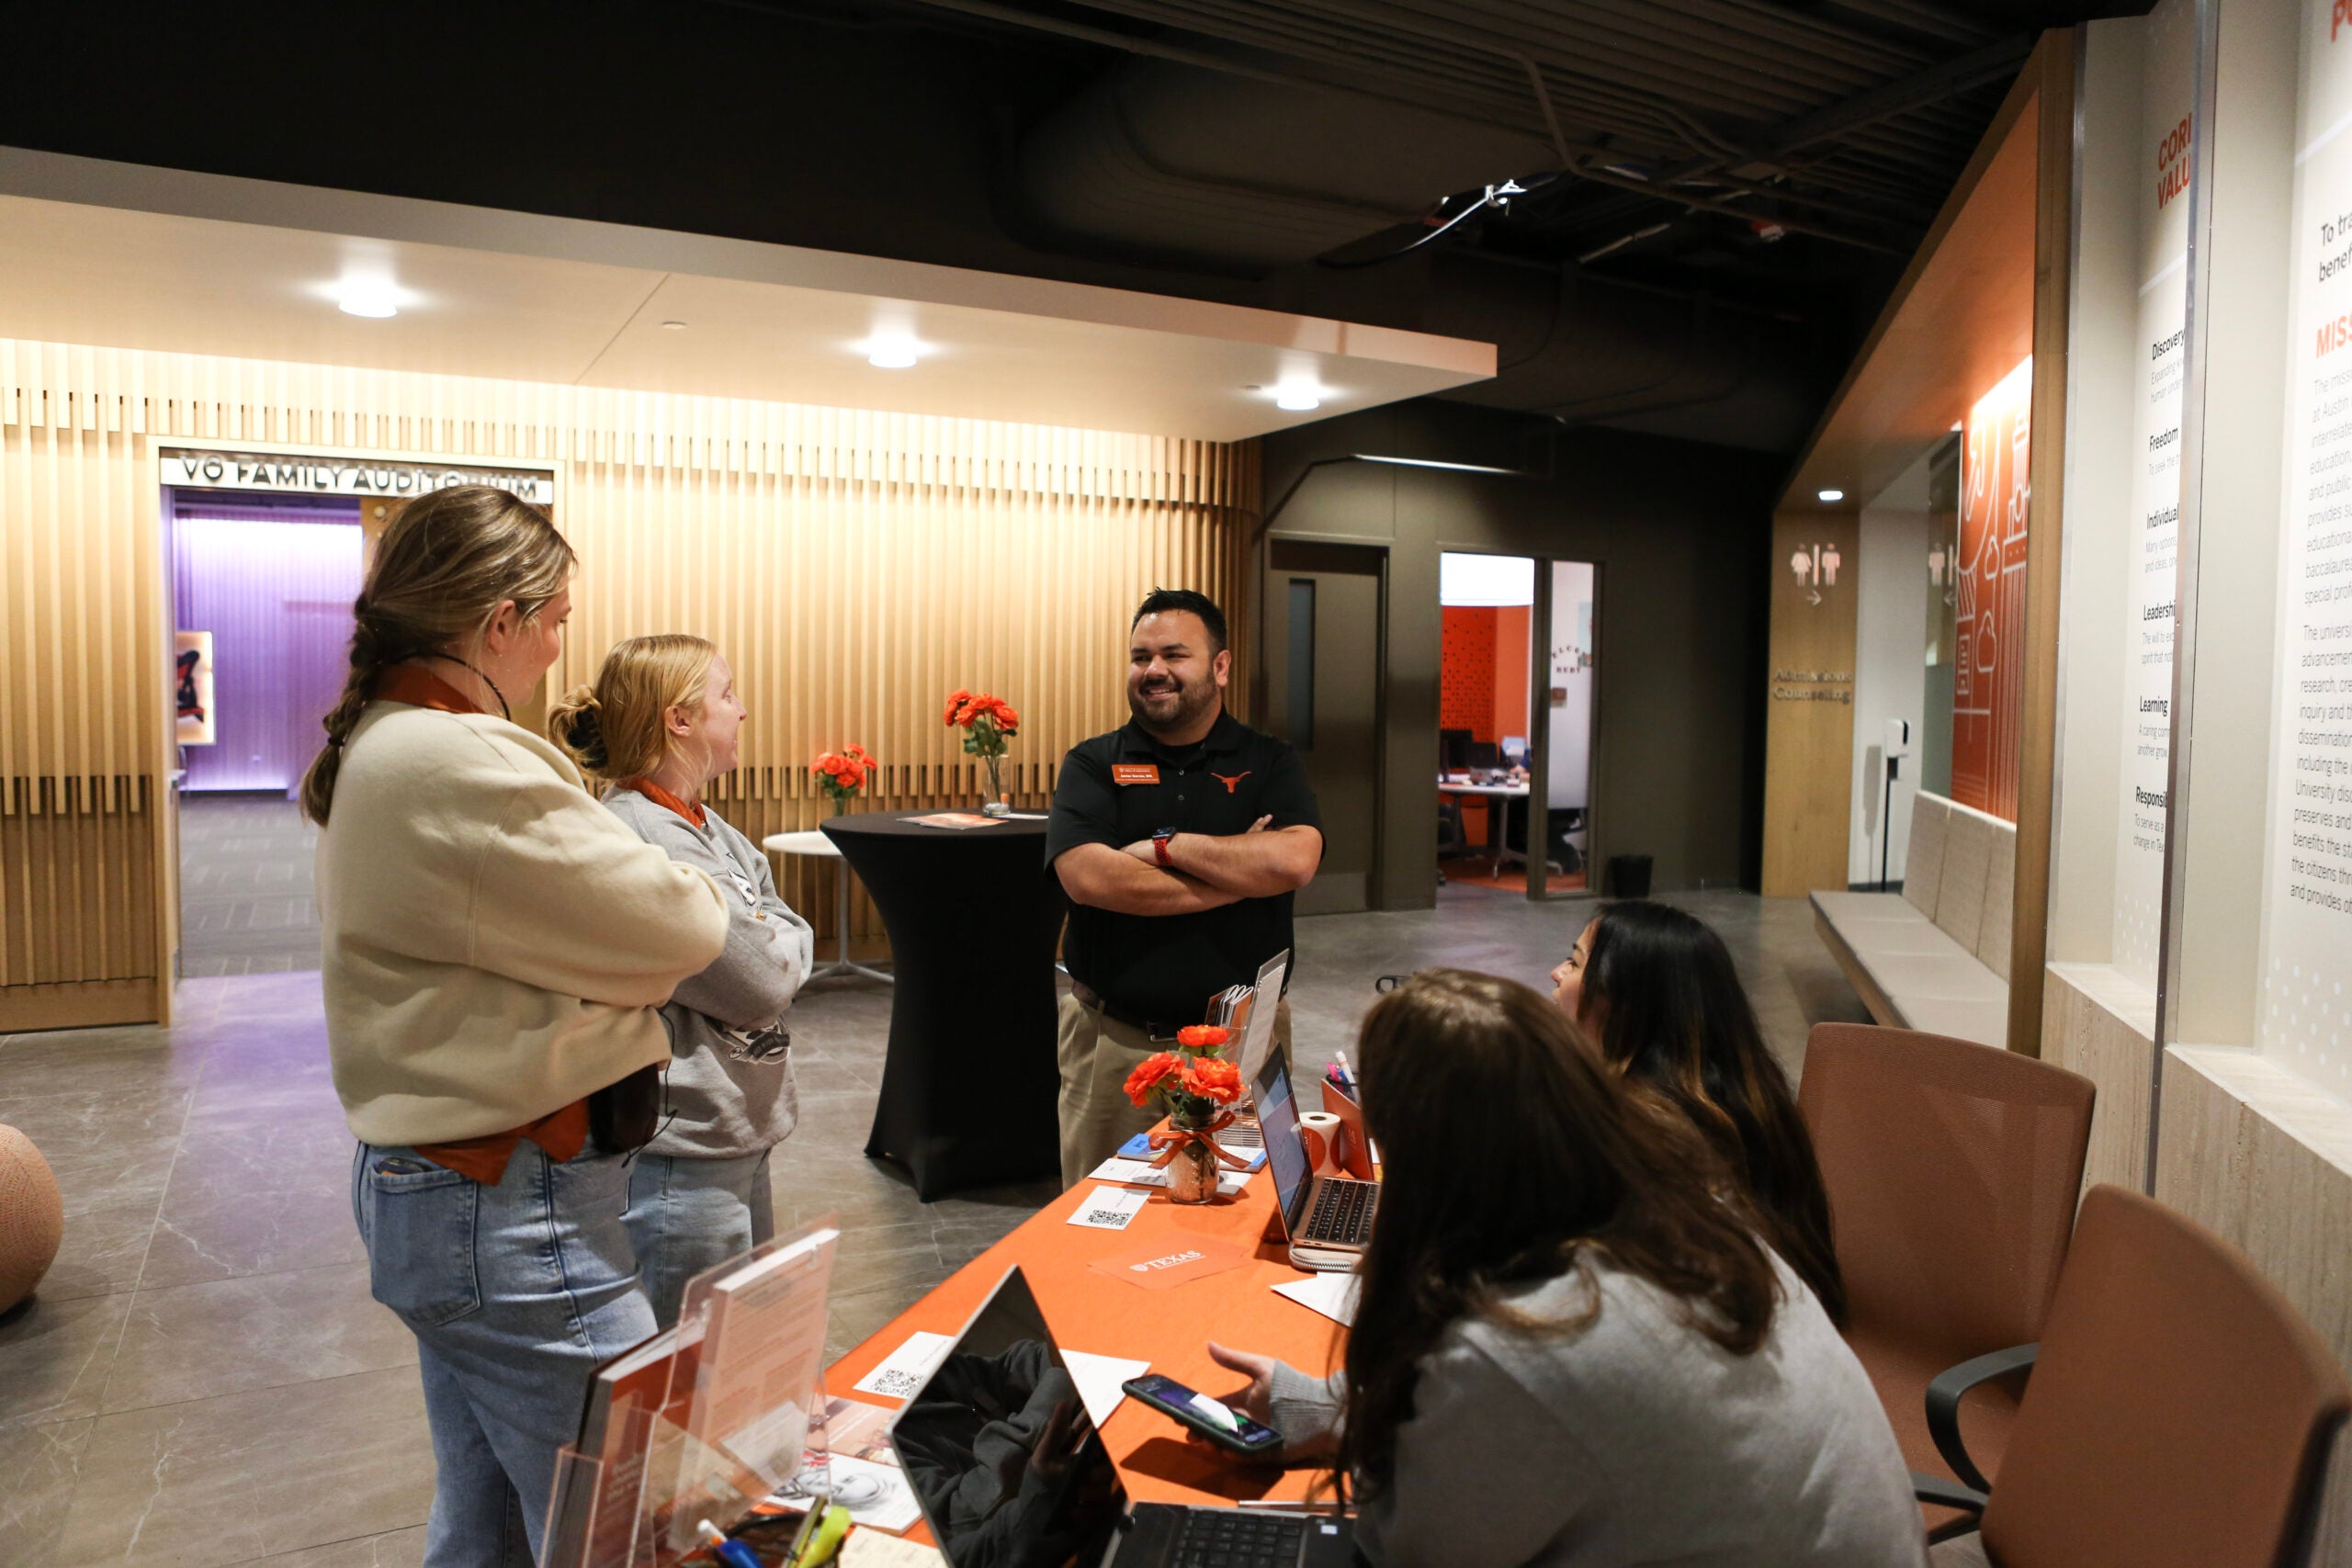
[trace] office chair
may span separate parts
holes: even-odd
[[[1441,795],[1438,803],[1438,829],[1437,857],[1439,861],[1468,854],[1469,847],[1462,810],[1458,800]],[[1438,874],[1440,884],[1444,886],[1446,879],[1441,868]]]
[[[1849,1299],[1848,1339],[1875,1386],[1911,1470],[1939,1480],[1952,1480],[1926,1419],[1928,1385],[1950,1368],[2040,1337],[2065,1257],[2082,1177],[2095,1088],[2086,1077],[2034,1059],[1962,1040],[1866,1025],[1823,1023],[1812,1029],[1799,1089],[1799,1107],[1811,1134],[1832,1212],[1835,1250]],[[1999,1467],[2017,1413],[2020,1380],[2013,1376],[1974,1388],[1963,1411],[1971,1449],[1990,1470]],[[1927,1510],[1931,1529],[1951,1525],[1958,1516],[1939,1505]]]
[[[1935,1564],[2131,1564],[2134,1568],[2296,1568],[2310,1557],[2331,1438],[2352,1411],[2352,1390],[2326,1342],[2242,1253],[2199,1224],[2136,1192],[2101,1185],[2086,1196],[2041,1342],[1992,1355],[1936,1380],[1928,1398],[1939,1445],[1966,1485],[1920,1484],[1918,1495],[1967,1510],[1978,1533],[1937,1546]],[[1960,1398],[1977,1380],[2029,1367],[2032,1373],[1999,1471],[1988,1488],[1954,1418]]]
[[[1500,803],[1505,809],[1504,849],[1524,861],[1528,859],[1528,825],[1530,815],[1529,801],[1522,798],[1509,798]],[[1546,868],[1550,874],[1564,874],[1580,869],[1582,862],[1574,846],[1566,843],[1564,835],[1566,830],[1558,825],[1555,811],[1548,821]]]

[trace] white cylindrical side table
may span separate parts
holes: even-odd
[[[885,971],[852,961],[850,954],[850,914],[851,905],[848,866],[831,840],[820,830],[807,830],[769,835],[763,840],[763,849],[778,855],[803,855],[833,860],[836,867],[837,898],[837,959],[813,971],[807,978],[811,981],[843,973],[894,984],[894,977]]]

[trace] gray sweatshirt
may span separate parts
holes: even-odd
[[[720,890],[730,913],[725,949],[707,969],[679,984],[662,1013],[673,1042],[662,1126],[646,1152],[665,1156],[719,1159],[763,1153],[788,1136],[797,1123],[797,1097],[782,1018],[812,965],[812,928],[780,899],[765,854],[706,804],[702,828],[632,789],[615,788],[604,803],[644,840],[663,850],[673,860],[705,871]]]
[[[1562,1334],[1528,1333],[1482,1319],[1455,1322],[1420,1365],[1412,1416],[1396,1432],[1394,1485],[1363,1510],[1356,1539],[1368,1562],[1385,1568],[1433,1565],[1724,1568],[1913,1568],[1926,1562],[1922,1523],[1897,1442],[1866,1374],[1808,1290],[1776,1258],[1783,1298],[1765,1344],[1747,1357],[1735,1356],[1679,1322],[1675,1300],[1645,1280],[1600,1262],[1521,1290],[1507,1299],[1541,1318],[1572,1319],[1599,1298],[1600,1313],[1587,1326]],[[1306,1445],[1337,1430],[1346,1374],[1317,1380],[1282,1364],[1273,1376],[1272,1423],[1291,1445]]]

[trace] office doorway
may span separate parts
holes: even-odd
[[[1295,896],[1298,915],[1363,911],[1374,906],[1382,807],[1380,726],[1385,551],[1376,547],[1276,540],[1270,547],[1264,615],[1267,711],[1264,727],[1296,749],[1317,795],[1325,839],[1324,860],[1315,880]]]
[[[317,969],[318,927],[312,880],[315,829],[302,820],[294,796],[323,738],[320,720],[340,696],[362,569],[361,504],[358,501],[166,488],[163,505],[175,641],[175,692],[182,975],[197,976]]]
[[[1590,563],[1466,552],[1445,552],[1441,556],[1441,643],[1438,823],[1439,875],[1449,886],[1537,898],[1581,893],[1589,886],[1593,713],[1592,650],[1597,569]]]

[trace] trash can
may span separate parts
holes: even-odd
[[[1649,896],[1652,875],[1653,857],[1645,854],[1611,855],[1608,861],[1604,890],[1607,896],[1619,898],[1644,898]]]

